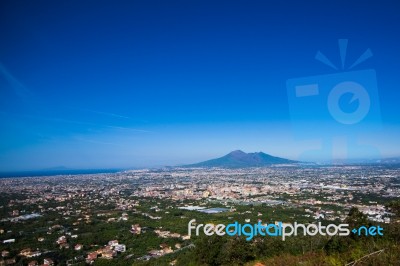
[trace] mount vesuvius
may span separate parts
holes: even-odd
[[[258,167],[274,165],[275,164],[290,164],[299,163],[301,162],[273,156],[262,152],[246,153],[240,150],[236,150],[222,157],[201,162],[193,164],[185,165],[182,167],[210,167],[233,168]]]

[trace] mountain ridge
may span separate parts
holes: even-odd
[[[258,167],[269,166],[277,164],[291,164],[300,163],[300,162],[270,155],[260,151],[261,152],[246,153],[240,150],[235,150],[223,156],[218,158],[212,159],[197,163],[185,165],[182,167],[202,167],[209,168],[213,167],[230,168],[235,168]]]

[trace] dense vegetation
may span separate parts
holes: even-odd
[[[371,237],[350,235],[346,237],[340,236],[331,237],[323,236],[308,237],[304,236],[288,237],[284,242],[278,237],[257,237],[248,242],[242,237],[199,237],[184,241],[177,238],[160,238],[154,232],[155,227],[187,235],[187,222],[193,218],[199,223],[226,223],[230,221],[244,222],[245,217],[253,222],[260,218],[265,222],[283,221],[313,222],[314,217],[304,217],[304,207],[253,205],[234,205],[235,211],[213,214],[182,210],[174,207],[176,202],[164,199],[137,198],[140,202],[135,211],[126,211],[116,210],[111,206],[106,205],[99,209],[88,211],[91,215],[90,221],[72,225],[78,216],[65,217],[56,211],[47,211],[45,216],[32,220],[17,223],[1,222],[0,227],[8,229],[1,238],[17,238],[18,242],[6,247],[12,256],[16,256],[21,249],[26,248],[38,249],[45,252],[39,259],[46,257],[52,258],[60,265],[65,265],[68,260],[79,255],[84,256],[89,252],[105,245],[109,240],[116,239],[127,246],[127,253],[110,260],[98,258],[93,265],[136,265],[141,266],[168,265],[172,262],[178,266],[187,265],[191,266],[212,265],[286,265],[400,265],[400,201],[388,203],[387,207],[394,215],[390,224],[384,224],[384,235]],[[193,246],[147,261],[140,261],[135,258],[145,255],[152,249],[158,249],[162,243],[172,247],[178,243],[185,247],[193,242]],[[346,222],[350,224],[350,228],[362,225],[374,225],[356,208],[350,210]],[[77,239],[69,239],[70,249],[59,249],[55,242],[58,237],[67,232],[80,235]],[[146,232],[140,235],[131,235],[129,230],[132,223],[139,223],[147,228]],[[179,204],[205,204],[209,207],[223,207],[220,203],[183,201]],[[110,218],[119,218],[124,211],[129,214],[129,221],[105,222]],[[153,220],[141,214],[145,212],[155,216],[159,215],[154,206],[162,210],[162,220]],[[80,251],[73,250],[74,244],[81,243],[84,248]],[[49,227],[58,224],[63,226],[59,229],[49,232]],[[58,207],[57,202],[48,201],[46,207]],[[5,207],[10,198],[0,197]],[[73,204],[76,208],[78,203],[68,200],[65,205]],[[21,259],[20,263],[24,265],[32,259]],[[12,209],[3,208],[2,212],[6,214]],[[40,237],[46,238],[43,242],[36,241]],[[98,216],[99,213],[107,213],[107,216]],[[82,262],[73,265],[86,265]],[[321,223],[329,223],[322,219]]]
[[[283,241],[279,238],[269,237],[259,237],[249,242],[242,237],[201,237],[196,240],[194,248],[180,253],[175,260],[177,266],[220,265],[333,265],[400,265],[400,225],[399,221],[400,209],[400,201],[391,203],[386,206],[396,213],[392,223],[384,225],[384,236],[357,236],[353,234],[345,237],[341,236],[328,237],[324,236],[302,236],[290,237]],[[366,216],[355,208],[352,208],[345,223],[349,223],[351,228],[363,225],[371,226],[374,224],[367,220]],[[155,260],[147,262],[136,263],[133,265],[169,265],[165,257],[163,260]]]

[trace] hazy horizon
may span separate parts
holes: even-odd
[[[59,172],[62,173],[63,171],[67,172],[72,171],[89,171],[93,170],[93,173],[96,173],[100,171],[119,171],[141,169],[163,168],[166,167],[179,167],[183,166],[202,162],[222,157],[234,151],[240,150],[246,153],[256,153],[260,152],[265,153],[269,155],[286,159],[294,160],[294,158],[281,157],[270,153],[258,150],[256,151],[244,151],[241,149],[237,149],[225,153],[216,155],[215,157],[201,158],[196,161],[184,162],[173,164],[157,164],[137,165],[114,167],[70,167],[63,165],[51,166],[53,167],[22,169],[24,168],[5,170],[7,171],[0,171],[0,173],[6,174],[13,173],[19,173],[30,172],[37,173],[44,172],[42,173],[53,172],[56,174]],[[382,160],[389,159],[398,159],[399,161],[400,157],[396,156],[392,156],[393,157],[373,158],[337,158],[333,161],[330,159],[325,160],[305,161],[299,161],[302,163],[312,163],[318,165],[333,165],[342,164],[346,165],[359,164],[365,164],[378,163]]]

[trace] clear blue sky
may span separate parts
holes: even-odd
[[[337,158],[374,156],[354,147],[349,154],[341,145],[334,153],[329,148],[318,156],[306,151],[334,137],[336,143],[355,142],[373,146],[382,157],[400,156],[400,139],[399,79],[400,75],[400,3],[396,1],[296,1],[25,1],[12,0],[0,2],[0,171],[26,170],[60,166],[80,168],[136,167],[190,163],[222,155],[232,150],[259,151],[293,159],[321,160],[330,158],[333,153]],[[380,119],[356,132],[344,129],[333,134],[328,127],[307,127],[290,113],[286,81],[293,78],[339,73],[314,59],[316,52],[320,49],[335,65],[341,65],[337,40],[343,38],[348,39],[347,60],[352,63],[369,47],[374,56],[352,70],[376,69],[379,99],[371,99],[380,103]],[[298,137],[309,134],[310,138]],[[298,133],[299,126],[304,132]]]

